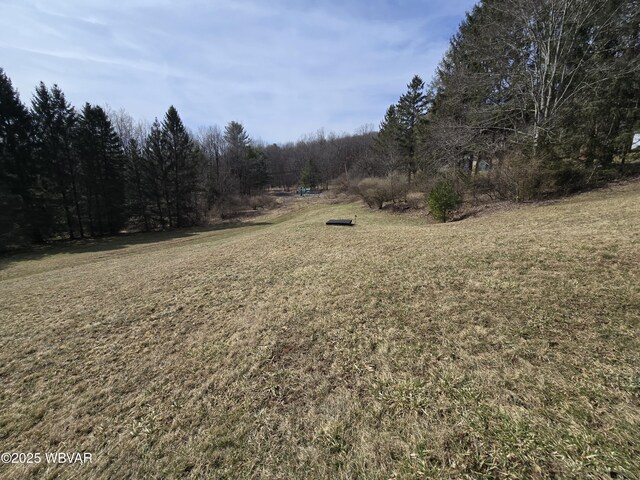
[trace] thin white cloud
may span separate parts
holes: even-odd
[[[85,101],[122,107],[138,118],[160,117],[171,103],[175,105],[188,125],[224,124],[233,119],[244,122],[252,135],[271,141],[295,140],[303,134],[321,128],[338,131],[352,131],[364,124],[378,124],[387,106],[399,96],[414,73],[429,79],[465,11],[473,5],[473,0],[453,0],[442,6],[439,1],[397,3],[383,0],[372,2],[324,2],[200,0],[181,2],[133,0],[127,2],[70,0],[56,3],[27,0],[5,1],[0,22],[0,53],[3,67],[26,99],[39,80],[59,84],[73,104],[82,105]]]

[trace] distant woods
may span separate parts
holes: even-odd
[[[125,229],[142,230],[168,229],[200,224],[214,213],[225,216],[225,206],[240,198],[254,198],[267,188],[327,188],[332,181],[362,195],[366,202],[381,209],[385,202],[405,203],[408,189],[424,191],[429,198],[503,198],[517,201],[574,191],[614,177],[629,167],[633,134],[640,131],[640,2],[636,0],[484,0],[474,7],[461,24],[430,85],[415,75],[398,101],[387,109],[378,132],[363,130],[354,135],[338,136],[320,131],[297,142],[283,145],[268,145],[252,140],[242,124],[232,121],[222,129],[214,125],[194,133],[186,128],[174,106],[150,125],[134,121],[125,111],[109,111],[87,103],[79,110],[69,104],[59,86],[38,85],[28,108],[22,103],[6,74],[0,69],[0,246],[113,234]],[[447,195],[428,195],[436,185],[447,185]]]
[[[331,179],[354,168],[370,168],[372,157],[370,149],[373,133],[364,131],[350,136],[326,135],[321,131],[298,142],[284,145],[264,145],[252,140],[242,124],[232,120],[224,129],[214,126],[193,133],[185,127],[176,109],[172,105],[162,119],[149,124],[136,121],[123,110],[111,111],[87,103],[79,110],[69,104],[60,88],[40,83],[33,94],[29,108],[22,103],[8,76],[0,68],[0,250],[30,243],[62,238],[72,239],[116,234],[124,229],[145,230],[169,229],[202,224],[210,213],[237,197],[251,198],[271,187],[294,189],[301,183],[312,181],[312,187],[326,187]]]

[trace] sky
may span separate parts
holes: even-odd
[[[253,138],[269,143],[285,143],[322,129],[338,133],[352,133],[366,125],[376,129],[388,106],[396,102],[415,73],[428,83],[466,11],[474,7],[474,0],[143,0],[0,0],[0,64],[19,92],[24,103],[29,104],[36,85],[41,81],[48,85],[58,84],[72,104],[79,108],[86,102],[125,110],[139,121],[161,118],[171,104],[177,108],[185,124],[194,130],[211,124],[222,127],[232,120],[241,122]]]

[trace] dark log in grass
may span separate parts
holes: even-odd
[[[349,226],[354,226],[353,220],[349,219],[331,219],[326,222],[326,225]]]

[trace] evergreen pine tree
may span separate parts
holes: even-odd
[[[145,169],[145,158],[143,149],[136,138],[130,138],[128,142],[124,147],[125,157],[124,176],[125,174],[125,195],[127,202],[127,207],[129,215],[137,216],[137,219],[141,219],[145,231],[149,231],[151,227],[151,220],[149,214],[149,196],[145,191],[144,175]]]
[[[251,180],[249,159],[250,147],[250,139],[242,124],[232,120],[225,128],[224,138],[227,146],[226,155],[231,168],[231,173],[237,180],[239,184],[239,189],[242,194],[251,194]]]
[[[26,107],[21,103],[18,93],[14,90],[11,81],[0,68],[0,251],[3,245],[24,243],[27,239],[42,240],[42,234],[39,230],[32,187],[35,175],[31,161],[30,148],[30,119]]]
[[[402,167],[401,158],[401,128],[396,105],[391,105],[387,110],[384,118],[380,125],[378,135],[373,146],[382,166],[379,172],[367,172],[370,174],[385,174],[393,169]]]
[[[417,167],[416,148],[418,127],[425,119],[426,114],[428,110],[428,99],[425,93],[425,85],[421,78],[416,74],[407,86],[407,92],[401,96],[396,109],[396,115],[399,126],[399,135],[398,142],[401,155],[401,160],[410,180],[412,174],[416,173]]]
[[[151,127],[144,146],[143,157],[144,161],[143,180],[145,195],[149,200],[151,208],[150,209],[156,223],[163,229],[167,227],[167,221],[170,229],[173,225],[171,211],[170,180],[170,168],[165,153],[164,140],[160,124],[156,118]]]
[[[76,149],[83,167],[83,183],[87,205],[87,213],[92,234],[115,234],[125,225],[126,217],[124,191],[124,153],[118,137],[111,123],[104,110],[98,106],[92,106],[87,103],[84,107],[78,123],[76,142]]]
[[[271,179],[265,153],[262,149],[254,148],[250,148],[249,155],[251,166],[251,183],[252,187],[258,190],[262,190],[269,184]]]
[[[320,180],[320,173],[314,161],[311,159],[306,162],[306,163],[301,175],[300,181],[301,187],[313,189],[319,184]]]
[[[67,233],[70,238],[75,238],[75,232],[79,231],[80,236],[84,235],[80,205],[81,201],[78,187],[79,167],[72,145],[76,120],[75,110],[69,104],[58,86],[54,85],[49,91],[42,81],[37,88],[32,100],[33,138],[34,153],[40,180],[39,188],[42,192],[45,201],[53,212],[52,233],[63,233],[58,229],[57,212],[62,211]]]
[[[162,124],[162,132],[164,155],[168,162],[168,166],[170,170],[172,199],[175,215],[175,226],[179,227],[195,223],[198,215],[198,195],[199,191],[198,178],[198,157],[195,145],[183,124],[176,109],[170,105]]]

